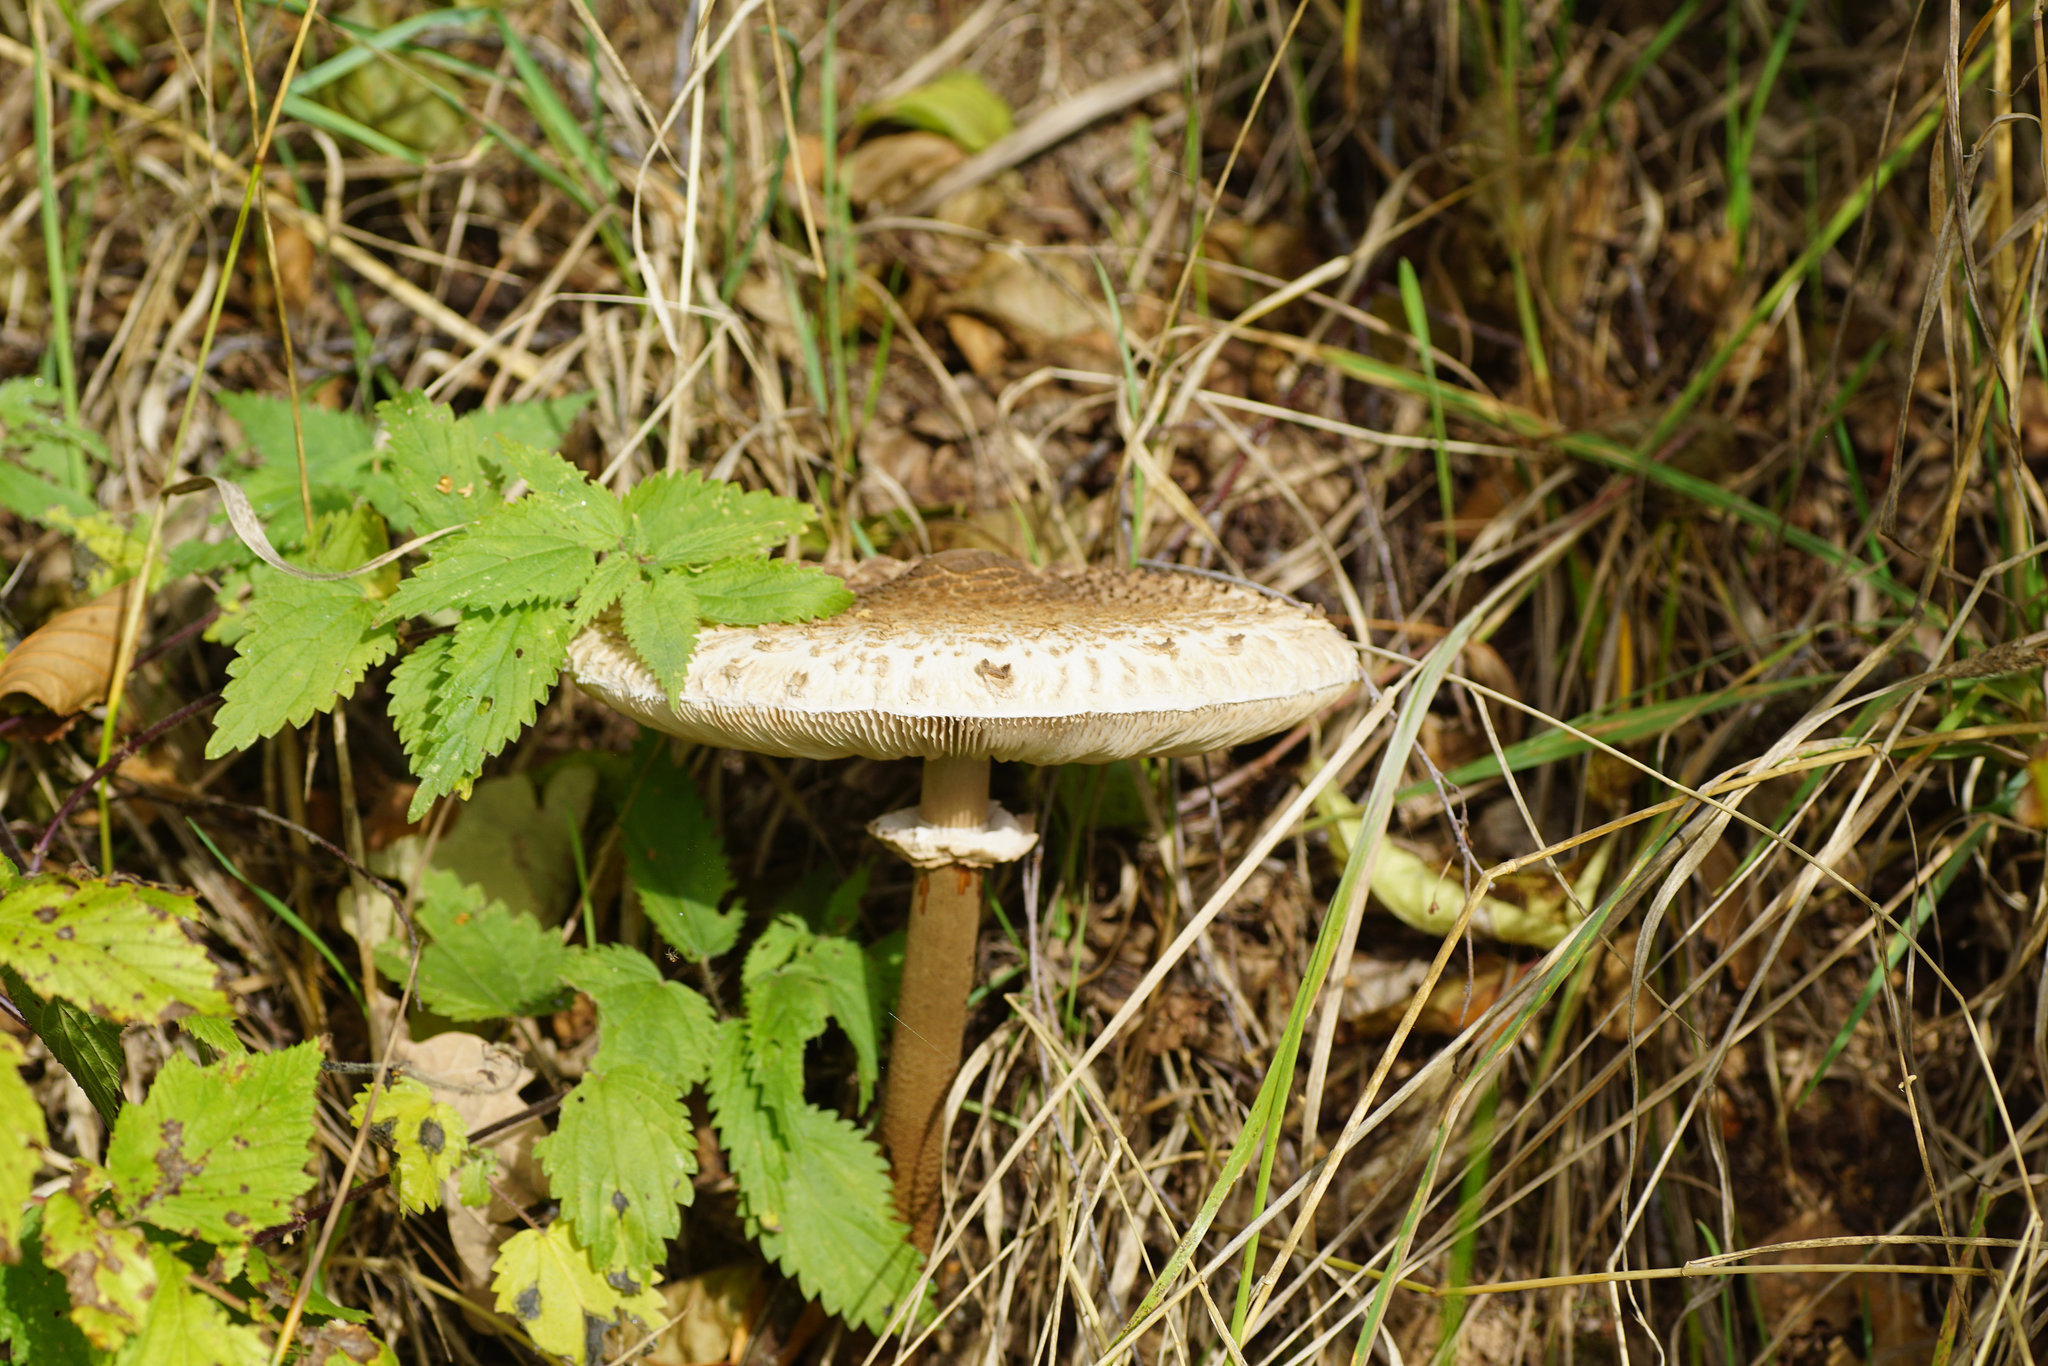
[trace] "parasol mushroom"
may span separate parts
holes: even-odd
[[[886,1080],[881,1136],[895,1176],[897,1205],[921,1251],[930,1251],[939,1206],[943,1101],[958,1068],[974,971],[984,869],[1020,858],[1036,843],[1030,827],[989,799],[990,761],[1060,764],[1203,754],[1288,728],[1330,704],[1358,680],[1355,649],[1320,613],[1286,599],[1191,574],[1136,570],[1039,571],[992,552],[955,550],[927,557],[829,620],[797,624],[702,629],[678,704],[611,623],[591,627],[570,646],[572,675],[585,691],[651,727],[708,745],[786,757],[923,758],[921,802],[870,823],[877,838],[919,869],[906,940],[903,979]]]

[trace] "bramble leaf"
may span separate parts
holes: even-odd
[[[109,1175],[124,1212],[161,1228],[218,1243],[240,1242],[289,1216],[292,1201],[313,1185],[307,1165],[321,1055],[317,1044],[309,1041],[284,1050],[221,1062],[202,1068],[176,1053],[164,1064],[144,1101],[121,1112],[106,1156]]]
[[[699,608],[687,576],[676,571],[627,582],[621,597],[621,626],[628,641],[649,669],[662,681],[671,705],[679,699],[698,633]]]
[[[186,1013],[227,1014],[228,998],[214,985],[219,974],[202,947],[187,934],[186,922],[197,915],[192,898],[138,883],[114,883],[56,872],[13,881],[0,896],[0,959],[41,996],[60,996],[115,1021],[164,1023]]]
[[[536,1014],[556,1008],[563,995],[560,978],[570,956],[558,936],[529,915],[512,913],[502,902],[489,900],[483,891],[441,868],[430,868],[423,874],[416,924],[430,936],[420,958],[417,990],[422,1003],[448,1019],[463,1022]],[[397,941],[387,941],[378,948],[379,968],[394,981],[404,981],[406,951]]]
[[[253,1327],[232,1321],[219,1303],[186,1283],[187,1268],[169,1248],[154,1244],[147,1250],[157,1278],[156,1291],[149,1303],[145,1321],[117,1359],[119,1366],[268,1366],[271,1352]]]
[[[288,726],[299,726],[353,692],[369,670],[396,649],[396,632],[378,624],[379,607],[357,580],[309,581],[292,578],[265,566],[255,571],[248,629],[241,637],[205,755],[214,759],[243,748]]]
[[[670,762],[656,740],[649,739],[636,750],[636,765],[644,774],[619,824],[628,859],[628,873],[649,921],[668,942],[693,962],[707,962],[732,949],[745,917],[740,908],[722,911],[718,907],[734,884],[722,845],[686,770]]]
[[[600,1048],[589,1066],[599,1071],[642,1065],[684,1093],[702,1081],[708,1073],[717,1024],[711,1006],[701,994],[680,983],[663,980],[656,965],[640,952],[620,945],[605,945],[577,953],[563,977],[591,997],[599,1012]]]
[[[622,1288],[593,1267],[587,1253],[572,1240],[567,1220],[559,1220],[545,1229],[525,1229],[509,1238],[498,1254],[492,1286],[499,1311],[512,1315],[540,1350],[584,1361],[594,1325],[601,1331],[627,1317],[646,1327],[666,1321],[666,1303],[655,1289],[630,1282]]]
[[[27,1054],[11,1036],[0,1034],[0,1265],[19,1260],[22,1219],[48,1134],[42,1107],[20,1074],[19,1068],[27,1063]]]
[[[568,650],[569,624],[566,608],[554,602],[464,615],[441,662],[441,684],[428,731],[419,735],[424,753],[414,761],[420,782],[407,817],[417,821],[440,795],[467,790],[485,761],[532,723],[540,703],[557,681]]]
[[[688,578],[702,620],[719,624],[742,626],[776,622],[807,621],[834,614],[851,605],[855,597],[842,580],[813,566],[785,560],[735,558],[721,561]]]
[[[485,466],[486,449],[491,439],[474,421],[458,421],[447,407],[434,404],[418,393],[406,392],[377,405],[388,438],[384,451],[387,468],[413,513],[413,530],[423,533],[473,521],[500,503],[501,487],[495,473]]]
[[[895,1218],[886,1164],[872,1142],[843,1119],[807,1104],[781,1110],[769,1105],[751,1076],[749,1031],[744,1021],[722,1023],[708,1090],[721,1146],[739,1185],[741,1213],[763,1249],[821,1306],[854,1324],[880,1331],[919,1279],[920,1261],[903,1224]]]
[[[542,601],[566,602],[577,595],[594,572],[596,551],[616,547],[623,529],[617,502],[608,493],[596,489],[595,496],[578,503],[534,495],[490,511],[472,527],[434,545],[429,563],[406,580],[383,607],[385,621],[452,608],[501,608]]]
[[[468,1147],[467,1127],[459,1113],[448,1104],[435,1101],[430,1090],[415,1078],[403,1077],[392,1082],[378,1097],[372,1124],[372,1135],[393,1154],[391,1170],[392,1187],[405,1211],[416,1214],[441,1205],[443,1185],[462,1162]],[[351,1106],[350,1119],[360,1125],[370,1090],[365,1087]]]
[[[548,1173],[552,1191],[593,1262],[600,1267],[646,1268],[665,1260],[668,1242],[680,1232],[679,1205],[688,1205],[694,1195],[695,1145],[691,1125],[676,1083],[643,1066],[629,1065],[588,1072],[563,1102],[556,1131],[534,1144],[534,1154]]]
[[[817,516],[814,508],[802,502],[759,491],[746,491],[728,482],[707,480],[699,471],[651,476],[630,490],[623,501],[634,549],[665,567],[700,566],[731,556],[763,552],[804,529]]]
[[[70,1299],[70,1319],[94,1346],[108,1350],[116,1348],[142,1327],[159,1278],[141,1229],[100,1220],[71,1189],[52,1193],[43,1206],[41,1232],[43,1261],[63,1275]]]

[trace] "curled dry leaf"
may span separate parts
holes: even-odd
[[[1485,937],[1547,949],[1562,941],[1579,921],[1580,913],[1548,870],[1533,868],[1498,879],[1480,900],[1470,923],[1473,932]],[[1422,931],[1442,934],[1454,925],[1467,899],[1463,875],[1453,858],[1428,861],[1390,841],[1380,851],[1370,883],[1375,901],[1397,918]],[[1560,864],[1579,906],[1591,908],[1610,852],[1610,840],[1601,840],[1584,858]]]
[[[28,636],[0,661],[0,699],[12,694],[28,697],[58,716],[71,715],[105,698],[116,652],[126,592],[125,585],[87,603],[60,613]]]
[[[763,1262],[747,1261],[719,1268],[667,1284],[661,1289],[672,1321],[656,1341],[647,1366],[703,1366],[707,1363],[743,1361],[758,1319],[766,1304],[769,1283]]]

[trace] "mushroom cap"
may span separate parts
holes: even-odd
[[[1316,713],[1359,680],[1355,648],[1316,609],[1184,572],[1113,569],[1046,573],[984,551],[947,551],[926,558],[829,620],[753,627],[706,627],[699,634],[678,706],[610,619],[585,631],[570,645],[571,674],[584,690],[651,727],[709,745],[787,757],[975,757],[1042,764],[1106,762],[1133,756],[1181,756],[1211,751],[1283,730]]]

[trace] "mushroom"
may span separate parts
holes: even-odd
[[[1048,765],[1201,754],[1270,734],[1307,719],[1355,684],[1360,668],[1353,646],[1318,612],[1284,598],[1187,573],[1105,569],[1045,573],[988,551],[956,550],[930,555],[827,621],[701,630],[678,704],[611,623],[600,622],[572,642],[570,668],[582,689],[646,725],[699,743],[783,757],[924,759],[920,803],[873,820],[869,831],[919,870],[907,933],[903,977],[885,1087],[881,1137],[894,1173],[897,1205],[919,1249],[930,1252],[939,1207],[943,1100],[958,1070],[973,975],[985,868],[1024,857],[1037,839],[1029,824],[989,800],[991,760]]]

